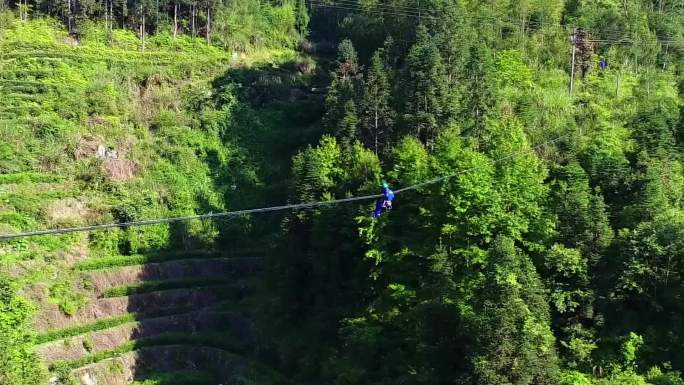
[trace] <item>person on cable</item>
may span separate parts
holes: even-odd
[[[373,219],[377,219],[382,213],[383,209],[389,211],[392,207],[392,202],[394,198],[394,193],[389,187],[388,183],[383,181],[382,187],[382,191],[383,197],[379,198],[376,202],[376,206],[372,216]]]

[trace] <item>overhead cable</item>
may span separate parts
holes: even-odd
[[[114,228],[125,228],[150,225],[175,223],[193,220],[200,220],[218,218],[227,218],[250,214],[307,209],[344,203],[369,200],[381,198],[383,194],[376,194],[324,201],[311,202],[242,210],[177,217],[133,221],[57,229],[34,231],[0,235],[0,241],[39,236],[56,235],[80,232],[86,232]],[[416,189],[433,184],[479,169],[479,167],[473,167],[458,172],[442,176],[417,184],[396,190],[396,194]],[[492,161],[493,164],[500,163],[564,139],[569,135],[566,134],[544,142],[537,145],[508,155]]]

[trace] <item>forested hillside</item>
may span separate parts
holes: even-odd
[[[373,199],[288,211],[6,241],[0,243],[0,384],[73,383],[144,384],[273,384],[682,385],[684,365],[684,2],[677,0],[397,0],[221,1],[17,0],[0,3],[0,233],[160,218],[375,195],[385,180],[397,192],[393,209],[372,220]]]

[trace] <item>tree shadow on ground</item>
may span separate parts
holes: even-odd
[[[132,337],[140,342],[139,357],[131,371],[135,378],[142,379],[154,372],[179,370],[208,371],[221,383],[240,383],[237,379],[246,368],[246,358],[258,356],[253,304],[250,300],[254,294],[267,256],[277,251],[272,246],[279,235],[285,212],[259,215],[218,218],[202,222],[175,222],[170,224],[171,240],[167,252],[181,253],[197,249],[212,248],[216,251],[211,258],[143,265],[139,278],[140,282],[155,287],[157,282],[193,280],[188,286],[130,296],[128,312],[145,315]],[[326,89],[317,84],[328,84],[327,73],[320,67],[309,73],[302,63],[290,62],[278,67],[266,65],[256,68],[231,69],[213,82],[215,103],[219,109],[228,96],[236,94],[241,102],[232,112],[223,134],[223,140],[243,149],[243,153],[233,158],[227,169],[214,172],[216,186],[229,186],[223,195],[229,211],[286,204],[289,193],[288,184],[292,156],[300,149],[317,141],[321,133],[318,123],[323,113],[323,100]],[[198,213],[223,212],[206,197],[197,196],[196,203]],[[211,245],[201,234],[219,232]],[[201,279],[212,280],[211,285],[199,287]],[[221,162],[209,159],[210,167],[217,167]],[[180,344],[182,348],[171,347]]]

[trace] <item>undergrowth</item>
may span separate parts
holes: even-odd
[[[213,374],[209,372],[199,371],[173,371],[175,372],[153,373],[149,373],[142,376],[143,378],[132,383],[131,385],[214,385],[216,380]]]

